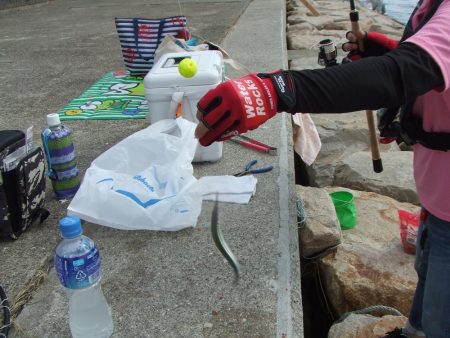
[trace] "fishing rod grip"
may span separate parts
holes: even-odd
[[[360,52],[364,52],[364,41],[363,41],[365,34],[365,32],[361,30],[359,23],[359,16],[358,11],[352,11],[350,12],[351,30],[358,40],[358,48]]]
[[[383,167],[379,149],[378,141],[376,133],[374,119],[374,115],[372,110],[366,110],[366,114],[369,133],[371,151],[373,164],[373,168],[374,172],[379,173],[383,171]]]

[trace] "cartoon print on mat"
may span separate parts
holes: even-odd
[[[81,95],[73,100],[62,110],[59,113],[61,120],[79,120],[84,119],[103,120],[126,119],[144,119],[148,112],[148,106],[144,96],[144,92],[143,77],[130,76],[127,72],[109,72],[87,90]]]
[[[109,91],[103,94],[106,95],[121,95],[119,94],[128,95],[137,95],[139,96],[144,95],[144,86],[142,82],[138,83],[118,83],[111,86]]]
[[[123,111],[123,114],[126,115],[134,115],[139,114],[140,111],[148,111],[148,107],[147,100],[144,100],[138,107],[134,108],[128,108]]]
[[[71,110],[67,110],[65,113],[66,115],[71,116],[80,114],[84,111],[80,109],[69,109]]]
[[[125,109],[129,102],[129,100],[120,100],[106,99],[108,100],[101,101],[99,100],[87,102],[81,106],[79,107],[83,110],[97,110],[118,109]]]

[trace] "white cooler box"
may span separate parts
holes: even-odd
[[[181,102],[182,110],[182,116],[186,119],[197,123],[196,113],[198,101],[207,91],[223,81],[223,60],[222,53],[218,51],[198,51],[196,52],[184,52],[163,54],[157,62],[147,74],[144,79],[145,96],[148,102],[149,112],[147,115],[147,119],[150,123],[154,123],[160,120],[165,119],[175,118],[178,105]],[[222,142],[216,142],[206,148],[198,144],[193,162],[211,161],[218,161],[222,156]],[[197,63],[197,72],[192,78],[186,78],[179,74],[178,69],[178,64],[185,58],[193,58]]]

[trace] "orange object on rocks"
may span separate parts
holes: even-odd
[[[403,247],[405,253],[414,255],[416,251],[416,246],[418,229],[419,225],[419,212],[412,212],[405,210],[398,210],[399,219],[400,235]]]

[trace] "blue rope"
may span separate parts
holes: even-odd
[[[297,209],[297,224],[299,229],[303,229],[305,226],[307,222],[307,218],[303,201],[299,198],[296,203]]]

